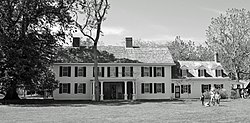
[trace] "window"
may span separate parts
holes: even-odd
[[[202,87],[202,93],[207,92],[211,90],[211,84],[203,85],[202,83],[201,87],[202,85],[201,89]]]
[[[152,67],[141,67],[141,77],[152,77]]]
[[[142,83],[141,86],[141,91],[142,95],[144,93],[152,93],[152,83]]]
[[[82,77],[86,77],[86,67],[75,67],[75,77],[79,77],[78,76]]]
[[[216,77],[222,77],[223,70],[215,70]]]
[[[181,85],[181,93],[191,93],[191,85]]]
[[[122,76],[125,77],[133,77],[133,67],[122,67]]]
[[[165,85],[164,87],[165,83],[154,83],[154,93],[165,93]]]
[[[182,77],[187,77],[188,75],[188,69],[186,69],[182,70],[181,74],[182,72]]]
[[[86,84],[84,83],[75,83],[75,94],[80,93],[86,94]]]
[[[223,84],[214,84],[214,88],[217,89],[222,89],[223,88]]]
[[[164,67],[154,67],[154,77],[164,77]]]
[[[64,93],[70,93],[70,83],[60,83],[59,86],[59,94]]]
[[[98,72],[98,76],[103,77],[104,77],[104,67],[102,67],[98,68],[100,67],[97,68]],[[93,77],[95,77],[94,70],[94,66],[93,69]]]
[[[107,77],[118,77],[118,67],[107,67]]]
[[[66,67],[60,66],[59,71],[59,76],[62,77],[70,77],[71,75],[71,67],[70,66]]]
[[[204,69],[199,69],[198,72],[198,77],[205,77],[206,70]]]

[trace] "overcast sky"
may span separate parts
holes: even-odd
[[[181,36],[182,39],[187,40],[191,40],[198,43],[204,43],[206,39],[205,32],[208,26],[211,22],[211,17],[218,17],[221,13],[225,13],[226,10],[230,8],[244,8],[250,11],[250,0],[109,0],[111,7],[108,11],[107,20],[104,21],[102,29],[105,35],[100,39],[102,44],[109,45],[123,45],[126,36],[132,36],[134,40],[156,41],[161,42],[166,41],[170,41],[174,40],[176,36]]]

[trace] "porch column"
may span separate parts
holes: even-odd
[[[101,89],[100,100],[102,101],[104,96],[103,93],[103,81],[99,82],[101,83]]]
[[[92,101],[95,101],[95,81],[93,81],[92,84]]]
[[[135,96],[136,94],[135,90],[136,86],[135,87],[135,82],[134,81],[132,82],[133,86],[133,91],[132,100],[136,100]]]
[[[124,96],[124,100],[125,100],[129,99],[126,97],[128,96],[127,93],[127,81],[124,81],[125,86],[124,87],[125,90],[124,93],[125,91]]]

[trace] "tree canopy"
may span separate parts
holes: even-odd
[[[71,21],[70,13],[68,12],[69,8],[70,1],[64,0],[65,1],[59,0],[0,0],[0,54],[1,58],[0,63],[0,83],[2,86],[2,90],[6,92],[5,99],[18,99],[16,91],[17,88],[39,88],[46,81],[51,83],[52,88],[58,82],[54,79],[50,79],[55,77],[49,68],[55,53],[56,48],[60,46],[58,42],[64,40],[65,33],[64,32],[68,25]],[[57,27],[57,30],[52,30]]]
[[[208,46],[214,49],[220,54],[221,58],[221,62],[228,72],[232,73],[232,75],[238,79],[239,79],[240,72],[241,73],[249,73],[250,48],[250,12],[245,10],[246,9],[230,9],[226,11],[226,14],[222,14],[216,18],[212,18],[211,23],[206,31],[207,41]]]

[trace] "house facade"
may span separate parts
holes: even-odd
[[[175,65],[172,58],[168,48],[141,48],[132,46],[132,40],[127,40],[126,47],[118,46],[101,46],[97,49],[101,51],[106,51],[113,54],[117,58],[125,58],[133,60],[137,60],[142,63],[98,63],[98,72],[100,88],[100,100],[125,100],[148,99],[169,99],[171,96],[171,66]],[[56,63],[52,66],[56,76],[56,79],[60,81],[59,88],[54,91],[53,94],[55,100],[95,100],[95,88],[94,84],[98,84],[94,80],[94,72],[93,63]]]

